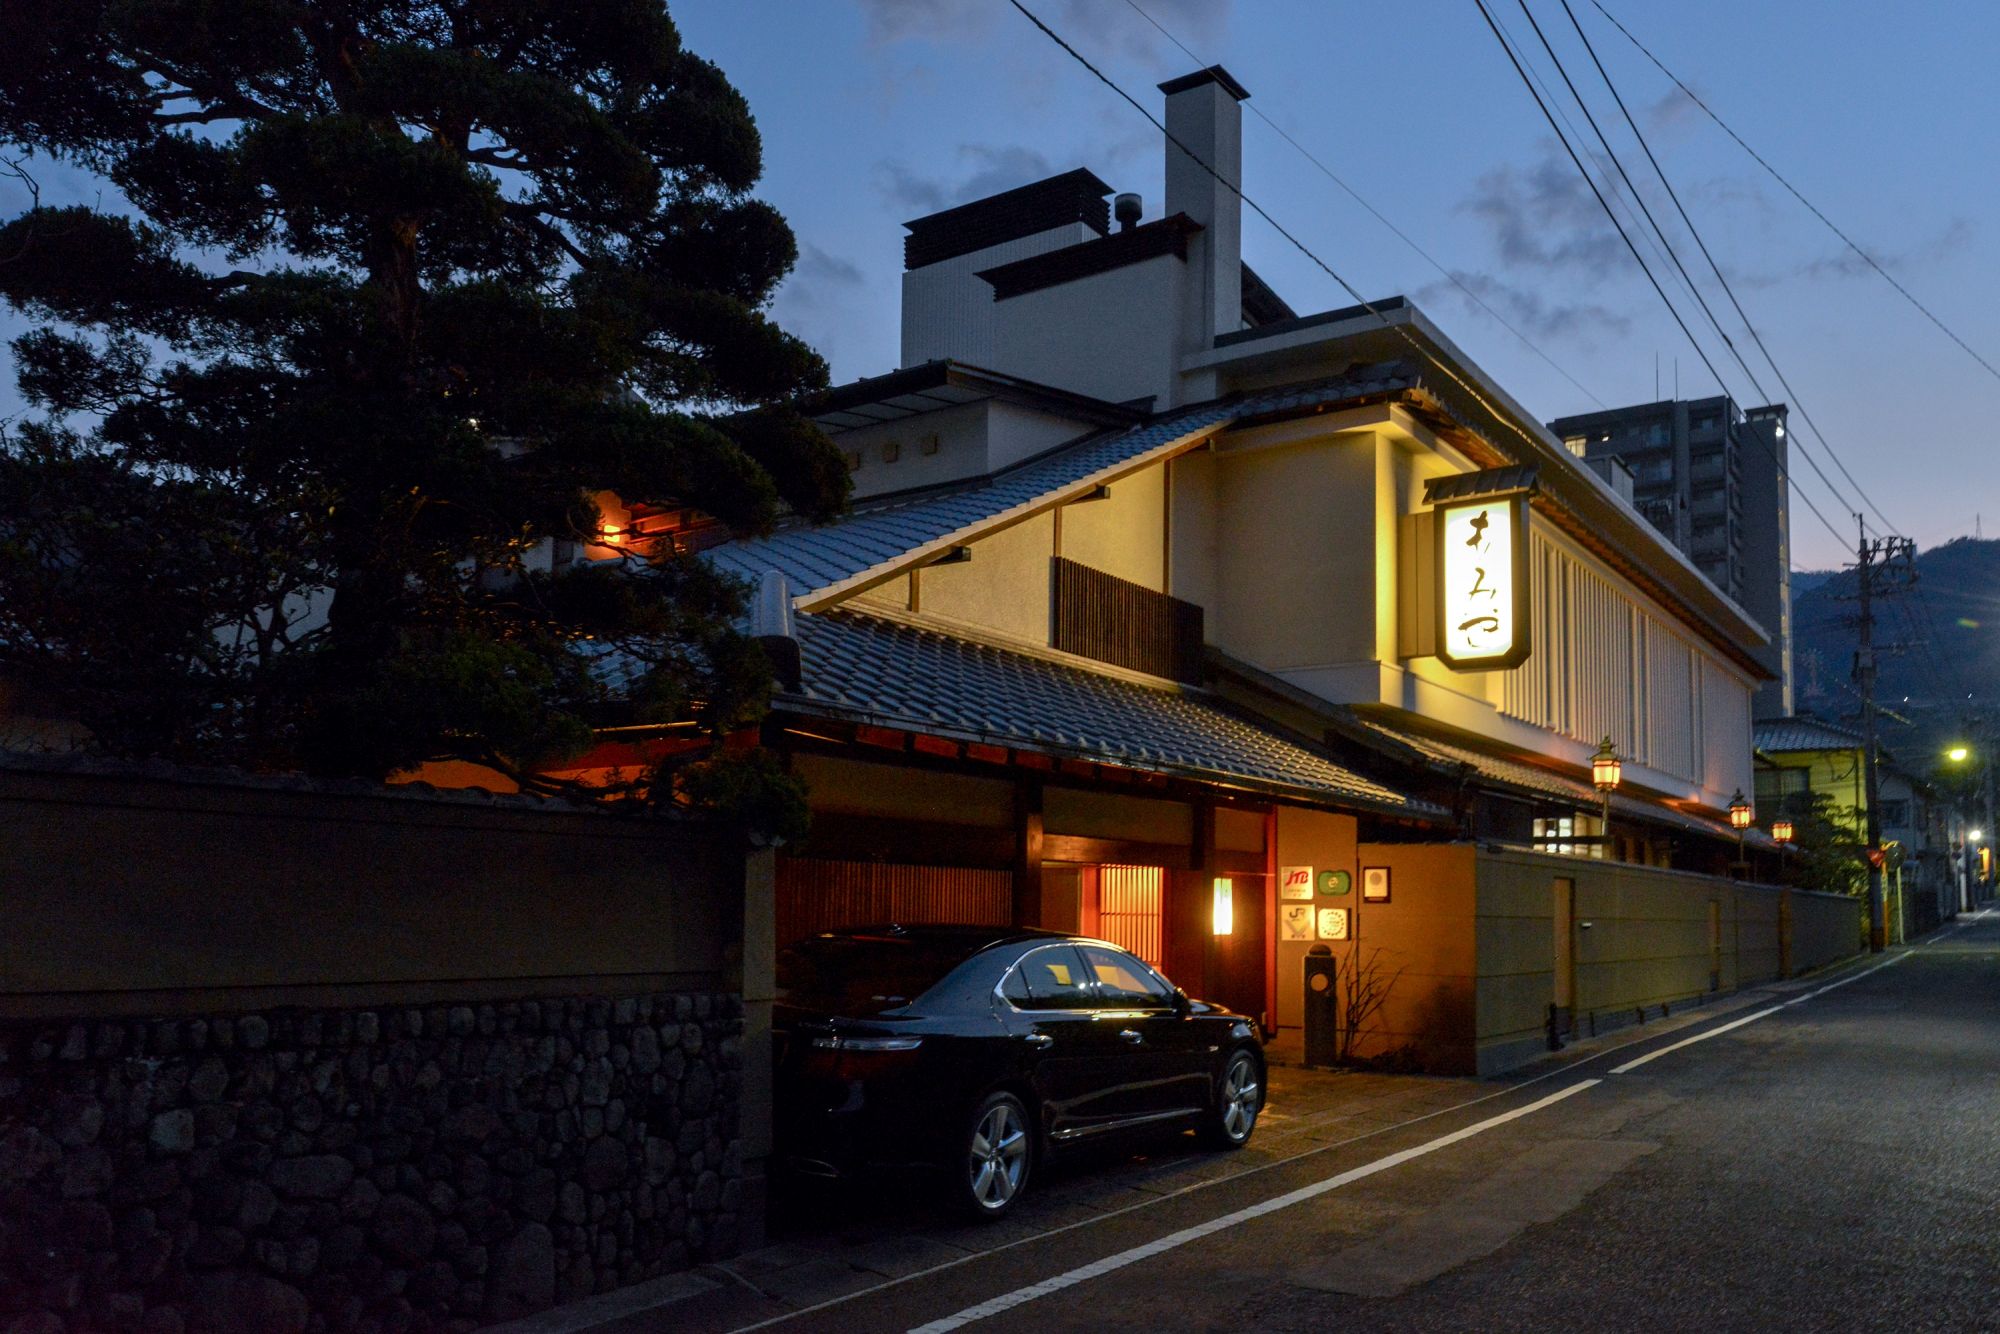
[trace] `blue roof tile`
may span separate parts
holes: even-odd
[[[804,680],[802,696],[787,697],[792,706],[924,730],[1198,779],[1243,782],[1419,819],[1443,817],[1443,808],[1398,793],[1339,764],[1317,749],[1238,716],[1199,692],[1148,684],[949,635],[938,630],[851,611],[800,614],[797,621]]]
[[[795,595],[808,595],[867,572],[920,547],[962,534],[1007,512],[1119,468],[1147,454],[1220,424],[1266,413],[1415,387],[1419,377],[1403,362],[1363,367],[1313,384],[1251,394],[1168,412],[1145,424],[1099,432],[1058,451],[1011,468],[966,489],[863,507],[824,527],[798,524],[764,537],[731,542],[706,552],[706,558],[724,570],[753,581],[768,570],[784,573]]]

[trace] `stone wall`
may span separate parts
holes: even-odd
[[[0,1331],[337,1331],[463,1329],[668,1272],[734,1249],[746,1208],[742,1132],[743,1003],[738,995],[707,992],[473,1003],[422,1008],[298,1009],[155,1020],[0,1021]]]

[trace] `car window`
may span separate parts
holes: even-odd
[[[1038,949],[1023,957],[1015,967],[1011,981],[1017,980],[1026,993],[1025,1003],[1002,989],[1015,1004],[1032,1009],[1084,1009],[1094,1004],[1094,994],[1089,983],[1089,974],[1073,947],[1062,945]]]
[[[1125,952],[1104,946],[1084,945],[1078,948],[1093,971],[1102,1003],[1109,1005],[1127,1005],[1151,1007],[1164,1006],[1170,1003],[1172,994],[1166,983],[1141,962]]]

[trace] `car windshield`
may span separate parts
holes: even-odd
[[[969,956],[966,948],[885,935],[808,938],[780,951],[777,960],[777,1000],[787,1006],[824,1014],[870,1015],[901,1007],[917,999]]]

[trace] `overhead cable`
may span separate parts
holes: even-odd
[[[1764,342],[1698,230],[1591,43],[1568,0],[1560,2],[1626,122],[1682,220],[1762,357],[1770,366],[1787,397],[1830,458],[1863,501],[1894,534],[1898,530],[1845,465],[1812,417]]]
[[[1489,303],[1457,273],[1445,266],[1338,174],[1253,102],[1248,109],[1368,213],[1455,286],[1468,299],[1484,311],[1578,390],[1601,408],[1608,407],[1601,399]],[[1129,7],[1198,65],[1205,68],[1214,63],[1204,59],[1134,0],[1125,0]]]
[[[1640,269],[1669,311],[1692,347],[1718,385],[1724,385],[1725,381],[1643,257],[1574,147],[1558,124],[1556,118],[1484,0],[1473,0],[1551,128],[1584,179]],[[1799,498],[1844,549],[1847,539],[1802,490],[1798,490]],[[1782,480],[1787,480],[1783,466],[1772,454]]]
[[[2000,369],[1975,350],[1914,295],[1750,145],[1608,10],[1600,0],[1592,0],[1593,6],[1608,20],[1706,115],[1834,234],[1849,249],[1895,289],[1906,300],[1996,379],[2000,379]]]

